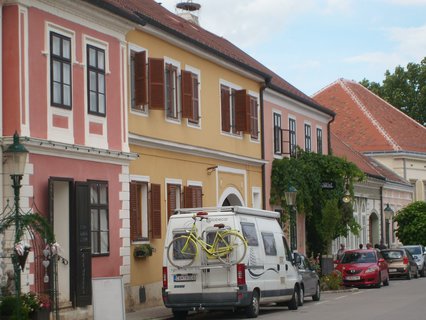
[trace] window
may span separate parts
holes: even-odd
[[[250,134],[253,139],[258,139],[258,122],[257,99],[248,95],[246,90],[236,90],[221,84],[221,127],[223,132],[227,132],[236,135],[240,135],[241,132]]]
[[[51,98],[51,104],[54,106],[66,108],[71,108],[72,103],[71,90],[71,39],[56,33],[52,32],[50,34],[50,62],[51,78],[50,82]]]
[[[322,130],[321,128],[317,128],[317,152],[318,154],[322,154],[323,152],[323,147],[322,134]]]
[[[305,150],[306,152],[310,152],[312,151],[311,142],[311,126],[309,124],[305,124],[304,126],[305,132]]]
[[[181,92],[182,96],[182,117],[188,118],[188,121],[193,124],[199,124],[199,86],[198,75],[188,71],[182,70]]]
[[[297,147],[296,140],[296,123],[295,119],[290,118],[289,120],[289,124],[290,146],[290,156],[294,157],[295,155],[296,157],[296,145]]]
[[[147,182],[140,182],[132,181],[130,184],[130,236],[132,241],[148,240],[149,238],[157,239],[161,238],[161,186],[157,184],[151,184],[150,193],[148,189],[149,186]]]
[[[202,203],[202,195],[203,197],[202,191],[202,187],[200,186],[188,186],[184,187],[184,207],[187,208],[200,208],[203,206]]]
[[[178,80],[178,71],[177,67],[169,63],[165,63],[165,91],[166,113],[168,118],[178,119],[179,115],[178,110],[178,92],[177,88]]]
[[[181,186],[177,184],[167,184],[167,214],[168,220],[172,214],[176,211],[175,210],[180,208],[181,200]]]
[[[281,115],[277,113],[273,113],[273,126],[274,124],[273,131],[274,129],[273,134],[274,154],[281,155],[282,153],[282,138],[281,119]]]
[[[149,224],[148,215],[148,183],[144,182],[131,182],[130,185],[130,237],[132,241],[143,240],[148,240],[148,228]]]
[[[108,209],[108,184],[105,182],[91,182],[90,185],[90,201],[91,223],[91,232],[92,250],[92,254],[109,254],[109,232]]]
[[[88,90],[89,98],[88,96],[89,113],[97,115],[105,116],[106,112],[105,89],[105,50],[89,45],[87,47],[87,56]]]
[[[250,96],[250,128],[251,138],[256,139],[257,141],[259,132],[258,131],[258,108],[257,99],[254,97]]]
[[[276,256],[277,254],[277,250],[275,240],[273,233],[263,233],[262,231],[262,236],[264,247],[265,255],[270,256]]]
[[[131,51],[130,60],[130,76],[131,98],[131,106],[132,110],[138,110],[136,111],[146,112],[146,106],[148,101],[146,81],[147,74],[146,61],[146,52],[144,51],[139,52]]]
[[[242,222],[241,224],[242,232],[244,237],[247,241],[248,246],[258,246],[258,239],[255,225],[253,224],[255,223],[246,223]]]

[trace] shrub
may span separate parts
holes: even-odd
[[[342,276],[340,272],[336,270],[333,271],[333,272],[327,275],[322,276],[320,281],[321,285],[321,289],[324,291],[335,290],[341,289],[342,287]]]

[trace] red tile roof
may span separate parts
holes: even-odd
[[[142,23],[140,19],[147,23],[175,36],[200,48],[248,70],[263,77],[266,81],[270,81],[271,88],[332,116],[335,114],[329,109],[321,105],[269,69],[246,53],[227,40],[212,33],[195,24],[191,23],[179,16],[169,11],[158,3],[152,0],[85,0],[88,2],[137,23]]]
[[[331,133],[330,135],[331,139],[331,143],[333,155],[344,159],[355,164],[361,170],[366,174],[370,176],[375,178],[402,184],[410,185],[410,183],[392,171],[393,170],[388,169],[373,159],[358,152],[353,149],[335,134]]]
[[[361,85],[356,82],[343,79],[340,79],[316,93],[313,97],[317,102],[324,105],[336,112],[335,121],[331,124],[332,131],[353,148],[361,152],[382,152],[391,151],[418,152],[422,153],[426,152],[426,128]]]

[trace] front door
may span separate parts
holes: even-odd
[[[89,184],[85,182],[74,182],[72,179],[66,178],[51,177],[48,182],[49,202],[49,217],[54,229],[55,239],[61,248],[59,255],[57,270],[57,275],[50,278],[56,282],[49,285],[57,287],[54,290],[59,293],[58,298],[59,307],[65,307],[71,305],[80,307],[91,304],[91,280],[92,276],[91,271],[91,219],[89,203],[90,199],[90,191]]]
[[[92,294],[91,281],[92,277],[91,272],[91,226],[90,203],[90,191],[89,184],[84,182],[75,182],[75,214],[72,218],[75,222],[75,244],[74,252],[75,262],[72,272],[75,285],[75,301],[73,301],[77,307],[81,307],[91,304],[91,298]]]

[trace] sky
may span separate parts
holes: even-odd
[[[201,26],[217,35],[225,38],[289,82],[307,95],[311,95],[337,80],[343,78],[356,81],[367,80],[382,83],[386,69],[392,73],[397,66],[406,67],[409,62],[419,64],[426,55],[426,0],[192,0],[202,6],[197,14]],[[156,0],[176,14],[176,4],[185,0]]]

